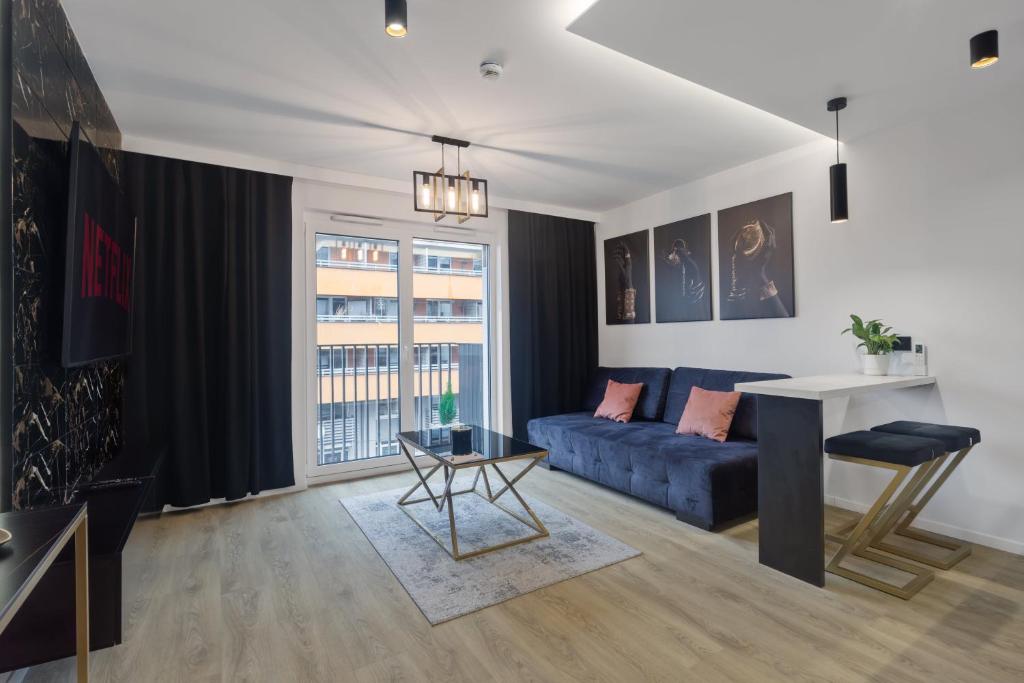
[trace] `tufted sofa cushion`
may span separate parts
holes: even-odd
[[[623,424],[593,418],[590,413],[581,412],[533,419],[528,424],[530,442],[549,450],[548,462],[554,467],[565,470],[675,511],[705,528],[711,528],[725,522],[755,512],[757,504],[756,482],[757,446],[753,441],[741,439],[718,443],[699,437],[674,434],[675,425],[664,422],[634,422]]]
[[[707,390],[718,391],[733,391],[736,383],[788,378],[788,375],[780,374],[679,367],[672,372],[666,397],[665,409],[662,419],[667,424],[678,425],[687,401],[694,386]],[[757,422],[756,399],[755,395],[743,394],[737,407],[729,433],[729,439],[745,439],[756,440],[757,436],[756,426]]]
[[[585,395],[583,409],[593,413],[604,398],[609,379],[626,384],[644,383],[643,387],[633,415],[633,420],[661,420],[664,411],[666,394],[671,372],[668,368],[617,368],[599,367],[592,378]]]

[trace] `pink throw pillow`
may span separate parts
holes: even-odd
[[[631,384],[620,383],[609,379],[603,400],[594,414],[594,418],[605,418],[624,423],[629,423],[643,387],[643,383]]]
[[[688,401],[676,430],[676,434],[697,435],[721,442],[725,442],[742,392],[728,392],[710,391],[694,386],[691,391]]]

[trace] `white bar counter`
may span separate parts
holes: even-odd
[[[735,390],[757,396],[759,559],[761,564],[818,586],[825,584],[823,460],[823,402],[828,399],[843,398],[873,392],[935,385],[936,379],[930,376],[869,376],[858,374],[835,374],[735,384]]]
[[[883,390],[907,388],[934,384],[936,380],[931,376],[871,376],[852,374],[819,375],[786,379],[741,383],[736,384],[734,390],[750,394],[821,400],[845,397]]]

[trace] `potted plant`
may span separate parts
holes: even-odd
[[[851,314],[852,325],[848,328],[844,329],[841,334],[850,333],[861,341],[857,347],[865,350],[861,357],[863,374],[874,376],[883,376],[888,374],[890,355],[898,340],[898,335],[890,334],[891,326],[885,326],[881,320],[872,320],[865,322],[859,316]]]
[[[442,425],[451,427],[452,455],[466,455],[472,453],[472,427],[460,424],[456,421],[457,413],[455,398],[450,381],[441,397],[438,409],[438,418]]]
[[[455,400],[450,379],[445,390],[440,399],[438,410],[438,419],[442,426],[449,426],[454,422],[457,416]]]

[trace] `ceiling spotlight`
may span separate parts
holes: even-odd
[[[407,33],[407,4],[406,0],[385,0],[385,32],[392,37],[404,37]]]
[[[970,43],[971,67],[974,69],[982,69],[996,63],[999,59],[998,42],[998,30],[989,30],[978,34],[971,38]]]
[[[849,216],[848,207],[847,176],[847,164],[839,162],[839,111],[847,107],[847,101],[845,97],[839,97],[828,101],[827,110],[836,114],[836,163],[830,167],[830,188],[831,222],[839,223],[847,221]]]

